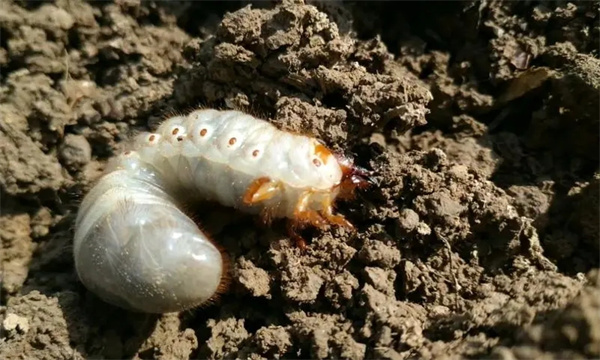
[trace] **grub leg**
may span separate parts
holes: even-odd
[[[319,228],[323,228],[327,223],[320,214],[313,210],[308,209],[309,202],[312,192],[308,191],[302,195],[297,204],[294,211],[294,220],[299,223],[304,224],[308,224]]]
[[[313,210],[308,209],[308,206],[312,192],[308,191],[301,196],[296,205],[293,218],[288,220],[287,227],[289,236],[301,250],[306,249],[307,245],[305,240],[298,234],[297,229],[309,225],[321,228],[325,227],[327,224],[325,220],[320,214]]]
[[[327,199],[323,201],[323,207],[322,214],[327,221],[332,224],[349,229],[349,230],[354,231],[354,226],[347,220],[346,220],[344,216],[338,214],[334,214],[333,202],[331,198],[327,198]]]
[[[303,251],[307,248],[307,244],[304,238],[298,233],[294,223],[295,222],[289,221],[287,223],[287,229],[288,235],[298,248]]]
[[[243,197],[243,202],[247,205],[252,205],[264,201],[268,200],[272,198],[280,191],[281,187],[280,183],[271,179],[267,177],[262,177],[255,180],[250,184]]]

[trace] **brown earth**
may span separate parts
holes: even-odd
[[[532,2],[379,2],[254,3],[146,2],[127,0],[108,2],[3,0],[0,9],[0,153],[2,273],[0,359],[142,358],[425,358],[559,359],[600,357],[599,186],[599,103],[600,79],[598,3]],[[339,230],[309,232],[310,248],[305,254],[290,244],[281,225],[257,228],[251,219],[226,220],[221,212],[198,216],[232,258],[232,287],[215,304],[193,311],[159,317],[129,313],[99,301],[76,280],[71,252],[72,228],[79,200],[132,131],[154,127],[165,115],[200,105],[222,108],[241,108],[271,120],[284,129],[306,132],[355,157],[357,162],[376,171],[380,186],[360,194],[356,200],[340,204],[340,210],[359,228],[356,236]]]

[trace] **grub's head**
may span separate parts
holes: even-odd
[[[343,175],[342,169],[335,156],[324,144],[319,141],[311,139],[311,155],[309,158],[310,163],[309,166],[313,168],[314,173],[318,178],[319,188],[324,189],[329,189],[334,187],[341,182]]]
[[[337,187],[338,191],[338,197],[347,199],[355,197],[355,189],[364,189],[377,184],[372,174],[374,173],[354,164],[352,159],[346,156],[338,154],[335,154],[336,161],[340,166],[342,173],[341,181]]]
[[[350,198],[354,195],[354,191],[358,188],[365,188],[375,183],[372,177],[372,173],[360,167],[356,166],[350,158],[339,154],[335,154],[320,142],[315,141],[312,159],[313,166],[317,167],[321,182],[329,187],[338,191],[340,197]]]

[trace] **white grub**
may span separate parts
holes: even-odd
[[[128,150],[111,160],[104,175],[84,199],[77,216],[74,249],[76,271],[84,285],[107,302],[136,311],[158,313],[182,311],[202,304],[224,289],[227,260],[218,248],[178,206],[181,202],[178,194],[185,194],[187,201],[192,194],[197,199],[215,201],[248,213],[307,222],[314,226],[329,224],[352,227],[342,216],[332,214],[332,203],[343,188],[346,170],[355,168],[329,152],[322,143],[313,138],[281,131],[268,122],[238,111],[195,110],[186,116],[175,116],[164,121],[154,133],[141,133],[134,138]]]

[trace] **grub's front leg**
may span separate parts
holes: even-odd
[[[311,190],[302,194],[295,207],[293,215],[293,218],[289,219],[287,225],[288,234],[289,236],[301,250],[305,250],[307,246],[304,238],[298,234],[297,230],[310,225],[320,228],[326,227],[327,223],[320,214],[313,210],[308,209],[309,202],[312,194]]]
[[[307,245],[305,239],[299,234],[297,230],[296,225],[293,221],[288,221],[287,224],[287,229],[288,235],[292,241],[294,241],[295,245],[303,251],[307,248]]]
[[[355,231],[354,226],[347,220],[346,220],[344,216],[338,214],[334,214],[333,201],[331,197],[326,197],[322,203],[323,208],[322,210],[322,214],[327,221],[328,222],[347,229],[351,231]]]
[[[267,177],[262,177],[253,181],[248,187],[243,197],[244,204],[249,205],[253,205],[270,199],[274,197],[281,189],[281,182],[273,180]]]
[[[256,178],[249,186],[244,194],[242,200],[245,205],[252,206],[271,199],[277,195],[283,188],[281,182],[273,180],[267,177]],[[260,215],[257,219],[258,225],[263,226],[270,224],[273,218],[272,207],[264,206],[260,211]]]
[[[306,191],[300,197],[294,210],[294,221],[299,224],[304,226],[311,225],[318,228],[322,228],[326,226],[326,222],[321,215],[317,212],[308,208],[309,202],[311,197],[313,193],[312,191]]]

